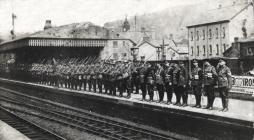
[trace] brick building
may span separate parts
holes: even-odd
[[[237,4],[233,3],[233,4],[225,7],[219,6],[218,8],[206,11],[195,19],[196,23],[193,23],[187,26],[188,30],[188,41],[189,55],[190,59],[204,59],[218,57],[222,57],[224,52],[231,47],[231,43],[233,42],[235,37],[245,38],[251,34],[253,30],[253,3],[249,3]]]

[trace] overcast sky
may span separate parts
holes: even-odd
[[[67,24],[81,22],[90,21],[98,25],[102,25],[106,22],[124,18],[127,13],[128,16],[132,16],[136,14],[140,14],[149,13],[162,10],[169,7],[187,4],[194,4],[205,0],[0,0],[0,34],[6,34],[10,32],[11,28],[11,13],[15,13],[17,17],[15,24],[15,28],[16,32],[34,32],[42,29],[45,23],[45,20],[48,19],[52,20],[52,24],[57,26]]]

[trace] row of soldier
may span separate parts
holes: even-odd
[[[130,61],[122,62],[101,62],[89,64],[84,64],[76,65],[72,64],[68,65],[65,64],[53,65],[33,64],[31,70],[33,82],[38,82],[41,84],[47,84],[51,86],[55,86],[68,88],[76,90],[85,90],[117,96],[117,90],[122,97],[124,92],[128,93],[126,97],[130,99],[131,93],[139,94],[140,90],[142,94],[142,100],[146,100],[146,95],[149,94],[149,101],[153,101],[155,91],[158,91],[159,98],[159,102],[164,101],[164,94],[166,91],[167,97],[167,105],[172,103],[173,92],[175,94],[176,100],[175,105],[184,107],[188,105],[188,91],[191,90],[195,96],[196,102],[194,107],[201,108],[201,97],[204,92],[207,96],[207,104],[206,109],[213,109],[213,103],[215,98],[214,87],[217,86],[222,100],[223,111],[228,111],[228,90],[232,87],[231,73],[229,68],[225,64],[225,60],[220,60],[217,67],[212,66],[208,61],[204,61],[204,66],[200,67],[197,60],[194,60],[191,71],[190,73],[183,62],[169,64],[169,63],[153,65],[143,61],[136,63]]]

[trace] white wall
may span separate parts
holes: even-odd
[[[118,55],[118,59],[115,60],[127,60],[132,59],[130,48],[133,47],[133,43],[129,40],[124,40],[118,39],[116,40],[108,40],[107,44],[102,50],[100,54],[102,60],[103,59],[108,59],[110,56],[110,59],[114,59],[114,54],[117,54]],[[113,42],[117,42],[117,46],[115,46],[114,47]],[[124,58],[123,54],[127,54],[126,55]]]
[[[158,60],[158,56],[157,49],[149,44],[147,43],[142,44],[140,47],[139,45],[139,50],[138,59],[139,61],[141,56],[145,56],[145,60],[153,60],[151,61],[156,60]]]

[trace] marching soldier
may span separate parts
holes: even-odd
[[[166,63],[165,65],[164,78],[165,87],[167,95],[167,104],[171,104],[172,102],[172,95],[173,91],[172,78],[173,67],[168,64],[170,63]]]
[[[192,107],[195,107],[200,108],[201,106],[201,105],[202,85],[203,74],[202,69],[198,66],[198,62],[197,60],[193,60],[193,64],[194,68],[193,66],[190,76],[190,84],[192,88],[192,90],[195,96],[196,102],[195,106]]]
[[[156,87],[158,91],[159,95],[159,102],[162,102],[164,98],[164,79],[163,81],[164,74],[164,70],[160,64],[157,64],[157,69],[155,73],[155,79]]]
[[[213,103],[215,98],[214,91],[214,86],[216,82],[217,74],[217,73],[214,67],[207,61],[206,60],[204,64],[203,81],[203,85],[202,85],[207,96],[207,105],[205,109],[209,109],[212,110],[213,108]]]
[[[230,69],[226,66],[226,62],[224,60],[220,59],[219,62],[217,70],[218,74],[218,89],[222,102],[223,109],[221,111],[225,112],[228,111],[228,91],[231,89],[232,85],[232,80],[231,73]]]

